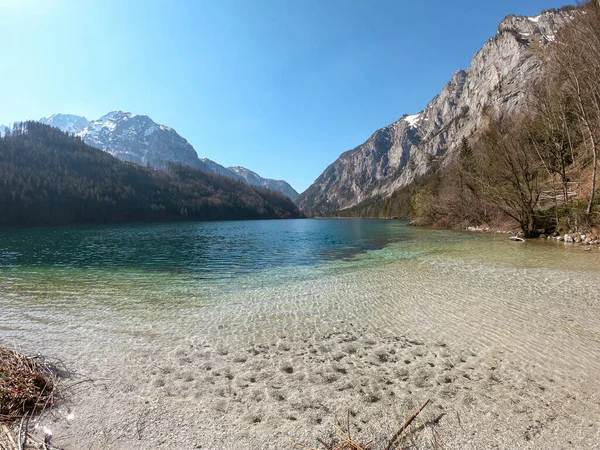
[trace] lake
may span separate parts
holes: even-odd
[[[437,412],[460,411],[466,435],[448,418],[448,442],[460,445],[468,442],[564,448],[568,436],[583,449],[599,441],[598,428],[587,423],[600,413],[597,385],[600,371],[600,251],[550,241],[511,243],[506,237],[412,228],[404,221],[364,220],[290,220],[14,229],[0,231],[0,343],[57,359],[95,383],[75,393],[65,412],[51,419],[57,441],[69,448],[102,441],[104,448],[169,448],[183,426],[186,431],[181,448],[255,447],[266,435],[273,442],[263,448],[282,448],[281,439],[292,436],[309,440],[314,430],[327,429],[336,413],[364,401],[365,387],[356,381],[365,378],[373,402],[363,409],[369,423],[383,418],[393,404],[408,409],[424,397],[437,399]],[[498,442],[492,429],[479,426],[481,420],[511,428]],[[541,422],[548,431],[530,432],[527,426]],[[144,433],[138,433],[140,415],[150,424]],[[273,385],[286,392],[277,401]],[[347,346],[356,341],[355,352]]]

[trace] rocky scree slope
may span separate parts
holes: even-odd
[[[404,116],[396,122],[375,132],[365,143],[343,154],[321,174],[315,182],[296,199],[296,204],[305,212],[317,215],[330,215],[337,211],[355,206],[365,200],[378,196],[386,198],[396,190],[412,183],[420,176],[429,172],[435,164],[443,164],[446,157],[457,148],[463,136],[469,137],[485,126],[491,111],[516,112],[525,106],[525,90],[528,84],[541,73],[541,60],[537,53],[538,49],[555,40],[555,32],[571,17],[570,9],[548,11],[536,17],[509,16],[500,24],[497,35],[490,39],[474,57],[470,69],[457,71],[442,91],[418,114]]]
[[[154,122],[149,116],[120,111],[113,111],[96,120],[88,121],[85,117],[67,114],[54,114],[41,119],[40,122],[79,136],[89,145],[103,150],[122,160],[163,169],[170,161],[243,181],[251,185],[259,186],[281,192],[293,200],[298,194],[286,181],[266,179],[247,169],[241,168],[251,176],[240,175],[236,168],[226,168],[211,160],[204,158],[200,159],[192,145],[172,128]]]

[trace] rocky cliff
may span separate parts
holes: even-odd
[[[375,132],[365,143],[345,153],[324,171],[310,187],[296,199],[296,203],[306,212],[318,215],[331,214],[338,210],[352,207],[367,199],[377,196],[385,197],[430,171],[434,164],[443,164],[445,158],[455,150],[463,136],[471,136],[486,123],[486,113],[493,111],[514,112],[525,106],[525,91],[528,84],[541,73],[541,61],[538,50],[555,39],[555,33],[571,16],[570,10],[548,11],[536,17],[508,16],[499,26],[497,35],[490,39],[474,57],[470,69],[457,71],[444,89],[418,114],[404,116],[396,122]]]

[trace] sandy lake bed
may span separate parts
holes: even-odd
[[[2,271],[0,345],[15,346],[29,353],[40,353],[61,361],[77,374],[65,381],[69,400],[40,423],[53,431],[53,442],[67,449],[293,449],[299,444],[318,446],[317,437],[327,441],[349,414],[353,433],[383,443],[413,411],[430,398],[405,445],[431,449],[436,441],[446,449],[587,449],[600,448],[600,257],[562,244],[517,244],[498,239],[422,231],[411,240],[399,240],[369,251],[314,266],[288,266],[239,275],[225,283],[202,285],[195,275],[135,267],[117,271],[95,268]]]

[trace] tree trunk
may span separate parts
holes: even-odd
[[[592,187],[587,209],[587,215],[591,216],[594,200],[596,187],[597,167],[598,152],[596,139],[587,112],[585,103],[583,97],[578,76],[574,73],[573,78],[575,82],[578,104],[580,111],[581,118],[589,136],[593,157]]]
[[[592,185],[587,210],[587,216],[591,215],[593,207],[595,196],[596,187],[597,171],[597,166],[598,154],[597,143],[591,125],[589,121],[584,107],[582,105],[582,114],[584,121],[585,127],[588,132],[593,156],[592,179]]]
[[[597,163],[598,157],[596,145],[594,143],[593,150],[593,166],[592,185],[590,199],[588,205],[587,211],[588,217],[592,213],[595,195],[596,188],[597,170]]]
[[[522,221],[522,225],[521,227],[525,238],[533,237],[532,236],[535,230],[535,223],[536,225],[535,217],[535,213],[532,211],[527,213],[524,221]]]

